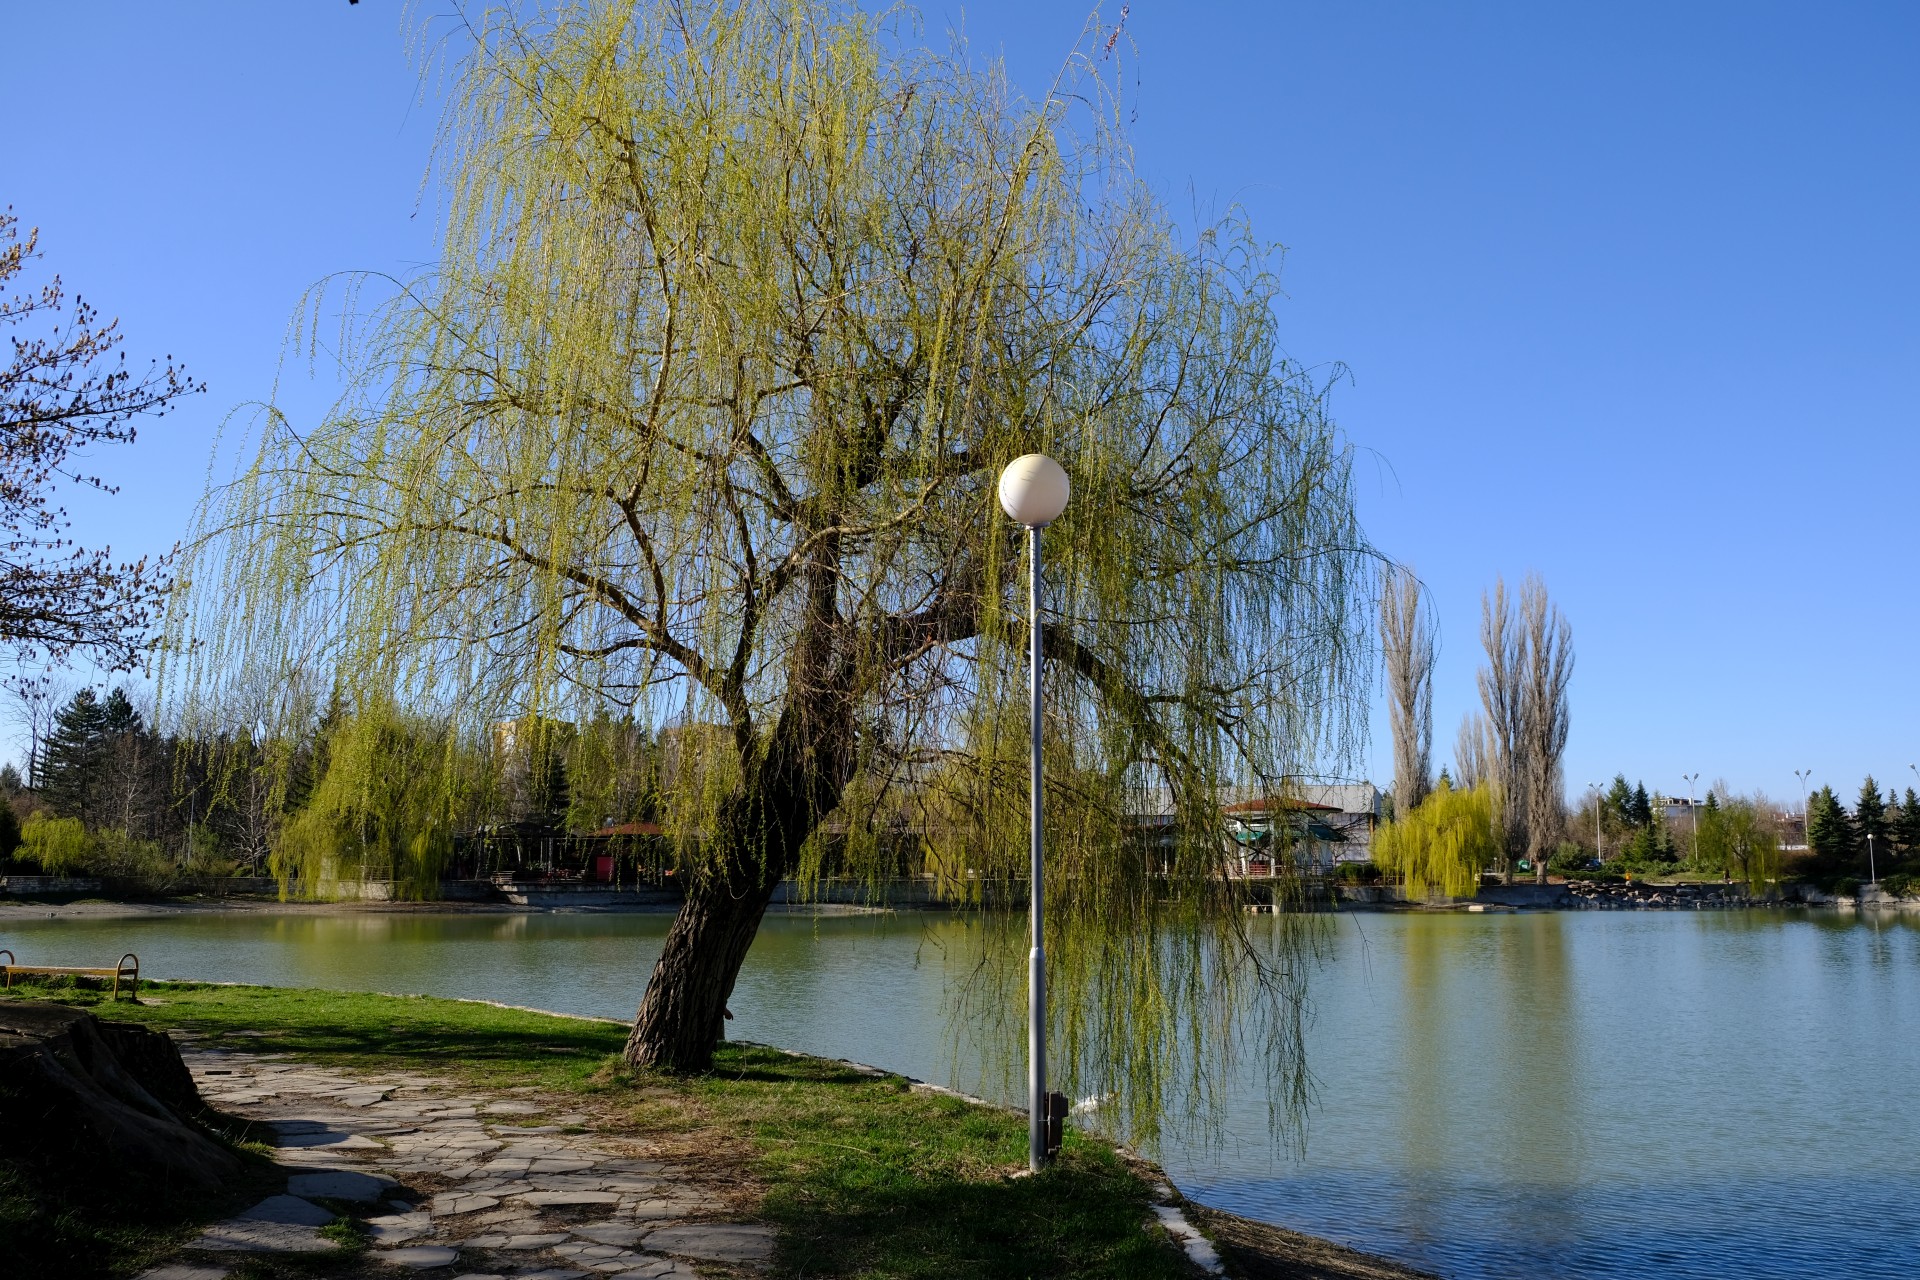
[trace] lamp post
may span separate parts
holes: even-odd
[[[1870,868],[1869,886],[1877,885],[1877,874],[1874,850],[1874,833],[1870,831],[1866,834],[1869,846]]]
[[[1690,854],[1697,866],[1698,856],[1697,842],[1698,832],[1698,807],[1694,797],[1694,787],[1700,774],[1696,772],[1682,775],[1688,784],[1688,796],[1691,821],[1692,848]]]
[[[998,498],[1006,515],[1027,528],[1029,569],[1030,762],[1030,896],[1029,1018],[1030,1170],[1038,1172],[1047,1161],[1049,1114],[1045,1051],[1047,1021],[1043,929],[1043,876],[1041,718],[1042,644],[1039,615],[1041,530],[1063,513],[1070,496],[1069,478],[1057,462],[1042,454],[1028,454],[1014,460],[1002,471],[998,484]]]
[[[1808,811],[1808,791],[1807,784],[1811,774],[1811,769],[1801,770],[1797,769],[1793,771],[1802,788],[1803,798],[1802,816],[1803,830],[1803,836],[1802,849],[1810,852],[1811,848],[1810,839],[1810,823]]]
[[[1600,783],[1589,783],[1590,788],[1595,792],[1596,855],[1596,861],[1604,862],[1602,830],[1602,809],[1603,795]]]

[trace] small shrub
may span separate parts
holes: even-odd
[[[1832,891],[1836,897],[1857,897],[1861,883],[1854,877],[1843,877],[1834,883]]]
[[[1338,864],[1334,871],[1334,876],[1339,882],[1347,884],[1371,884],[1380,882],[1381,874],[1378,868],[1370,861],[1363,862],[1350,862]]]
[[[1570,843],[1562,843],[1548,863],[1549,873],[1569,878],[1582,878],[1597,869],[1597,862],[1583,847]]]

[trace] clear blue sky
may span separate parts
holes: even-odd
[[[1473,699],[1479,593],[1498,575],[1542,574],[1576,631],[1569,789],[1619,771],[1672,791],[1686,771],[1787,797],[1801,766],[1850,795],[1866,771],[1904,787],[1920,754],[1920,549],[1914,536],[1920,469],[1915,376],[1920,373],[1920,6],[1732,4],[1209,4],[1138,0],[1129,17],[1140,168],[1176,207],[1244,205],[1262,233],[1288,245],[1282,324],[1297,360],[1351,368],[1335,409],[1361,456],[1363,511],[1377,544],[1414,565],[1433,590],[1444,637],[1435,695],[1439,760]],[[33,5],[10,12],[0,189],[69,281],[125,323],[135,354],[173,351],[209,382],[210,393],[98,464],[126,487],[118,499],[75,503],[82,538],[131,552],[162,549],[178,537],[204,483],[213,437],[226,413],[283,382],[282,400],[312,410],[329,397],[280,357],[288,319],[308,286],[340,269],[404,271],[431,258],[438,220],[421,187],[439,107],[414,70],[397,4]],[[930,28],[963,20],[977,50],[1004,52],[1017,81],[1043,86],[1082,25],[1085,3],[926,4]],[[1376,717],[1375,770],[1387,772],[1384,717]]]

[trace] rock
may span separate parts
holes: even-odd
[[[481,1194],[458,1192],[437,1196],[428,1204],[429,1211],[435,1216],[447,1216],[464,1214],[493,1208],[499,1204],[498,1198]]]
[[[631,1216],[637,1220],[651,1220],[683,1218],[704,1211],[724,1211],[726,1206],[719,1201],[694,1194],[683,1194],[677,1196],[639,1200],[631,1207]]]
[[[612,1205],[619,1203],[619,1196],[616,1192],[593,1190],[554,1190],[550,1191],[530,1191],[513,1197],[526,1204],[542,1207]]]
[[[569,1261],[599,1269],[623,1269],[646,1260],[629,1250],[610,1245],[584,1242],[570,1242],[553,1245],[552,1253]],[[615,1268],[601,1265],[618,1261],[622,1266]]]
[[[277,1195],[264,1200],[239,1216],[236,1220],[269,1222],[316,1227],[325,1225],[335,1220],[336,1214],[295,1195]]]
[[[382,1245],[397,1245],[432,1232],[434,1228],[430,1215],[423,1211],[372,1217],[365,1220],[368,1236],[374,1243]]]
[[[322,1236],[312,1226],[263,1220],[236,1218],[209,1227],[192,1243],[191,1248],[216,1252],[272,1253],[308,1253],[335,1250],[341,1247],[337,1242]]]
[[[596,1243],[620,1247],[631,1246],[646,1233],[647,1228],[617,1221],[606,1221],[572,1227],[573,1236]]]
[[[292,1195],[368,1203],[378,1201],[394,1183],[389,1179],[366,1173],[348,1170],[297,1173],[288,1179],[288,1190]]]
[[[320,1132],[281,1135],[277,1146],[284,1148],[307,1149],[317,1148],[332,1150],[385,1150],[381,1143],[357,1134],[336,1130],[325,1130]]]
[[[458,1260],[458,1250],[443,1246],[411,1246],[397,1249],[373,1251],[369,1256],[378,1262],[421,1270],[449,1266]]]
[[[775,1239],[769,1227],[738,1224],[684,1224],[664,1227],[649,1234],[642,1243],[647,1250],[671,1253],[706,1261],[734,1263],[755,1263],[770,1260]]]
[[[124,1196],[128,1182],[168,1193],[211,1190],[243,1167],[236,1154],[188,1118],[202,1107],[191,1078],[172,1043],[163,1035],[141,1027],[101,1022],[87,1011],[43,1002],[0,1003],[0,1154],[22,1163],[34,1176],[71,1190],[89,1203],[101,1169],[115,1171],[117,1195]]]
[[[541,1249],[566,1242],[570,1238],[566,1232],[544,1232],[511,1235],[502,1243],[494,1247],[512,1251],[517,1251]]]
[[[139,1274],[133,1280],[225,1280],[229,1273],[225,1268],[212,1266],[177,1264],[154,1268]]]

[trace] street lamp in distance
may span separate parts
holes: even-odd
[[[1692,849],[1691,856],[1696,865],[1698,861],[1697,839],[1698,835],[1698,807],[1694,795],[1695,784],[1700,774],[1696,772],[1682,775],[1688,784],[1688,797],[1691,820]]]
[[[1810,821],[1808,811],[1808,789],[1807,785],[1812,773],[1811,769],[1795,769],[1794,773],[1801,786],[1803,798],[1802,815],[1803,836],[1802,849],[1810,852]]]
[[[1046,1086],[1046,983],[1043,929],[1043,875],[1041,717],[1042,640],[1039,615],[1041,530],[1060,516],[1070,500],[1070,482],[1064,470],[1055,460],[1038,453],[1021,456],[1006,466],[998,481],[998,497],[1004,513],[1027,529],[1029,561],[1030,770],[1030,908],[1029,1013],[1030,1171],[1038,1172],[1049,1160],[1053,1105]]]

